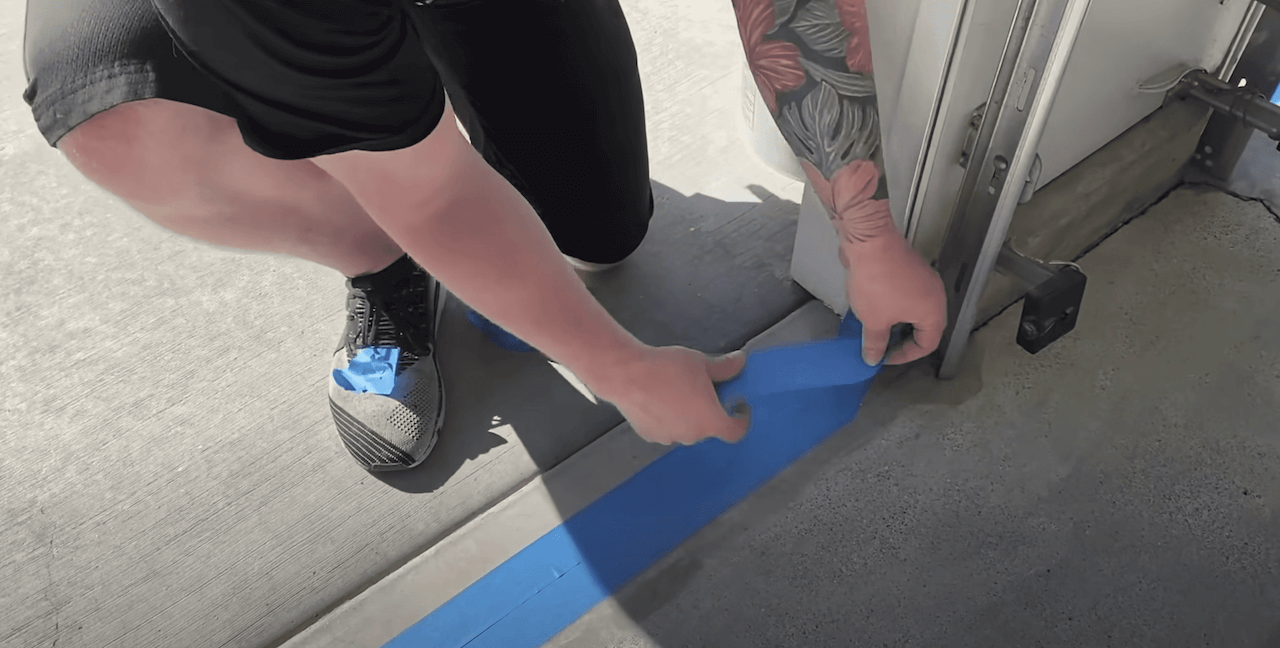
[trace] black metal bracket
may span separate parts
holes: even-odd
[[[1238,61],[1225,84],[1214,84],[1218,90],[1203,93],[1218,96],[1215,114],[1211,116],[1191,161],[1191,166],[1219,182],[1229,181],[1255,134],[1253,125],[1238,117],[1227,103],[1234,103],[1237,108],[1249,108],[1257,116],[1257,109],[1267,109],[1263,102],[1273,96],[1280,85],[1280,10],[1280,0],[1271,0],[1260,15],[1250,38],[1241,52]],[[1169,100],[1189,99],[1192,95],[1190,84],[1184,83],[1172,92]],[[1240,100],[1240,94],[1253,94],[1253,99],[1248,105]]]
[[[1087,281],[1087,277],[1073,263],[1055,267],[1021,256],[1006,243],[1000,253],[996,266],[997,270],[1024,283],[1030,289],[1025,297],[1017,334],[1017,344],[1032,354],[1036,354],[1074,329],[1077,323]]]
[[[1051,279],[1027,294],[1025,300],[1017,338],[1018,344],[1031,354],[1035,354],[1074,329],[1077,322],[1087,280],[1084,274],[1070,266],[1064,266]]]

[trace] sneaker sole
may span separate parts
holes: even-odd
[[[583,261],[567,255],[561,255],[576,269],[584,272],[593,273],[603,272],[614,268],[620,265],[623,261],[607,264],[602,264]]]

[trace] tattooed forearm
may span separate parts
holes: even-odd
[[[865,0],[732,0],[751,72],[766,104],[827,209],[843,242],[858,243],[897,233],[889,208],[882,170],[875,162],[881,141],[865,5]]]

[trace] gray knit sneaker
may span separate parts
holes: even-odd
[[[348,279],[347,320],[342,341],[335,352],[329,384],[329,397],[332,414],[342,443],[361,466],[370,471],[405,470],[419,465],[433,449],[444,420],[444,394],[436,352],[436,337],[447,294],[444,288],[406,255],[381,272]]]

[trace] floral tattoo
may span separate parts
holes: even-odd
[[[880,151],[881,139],[865,0],[732,0],[750,70],[769,110],[823,202],[844,242],[864,242],[897,231],[890,213],[882,170],[875,161]]]

